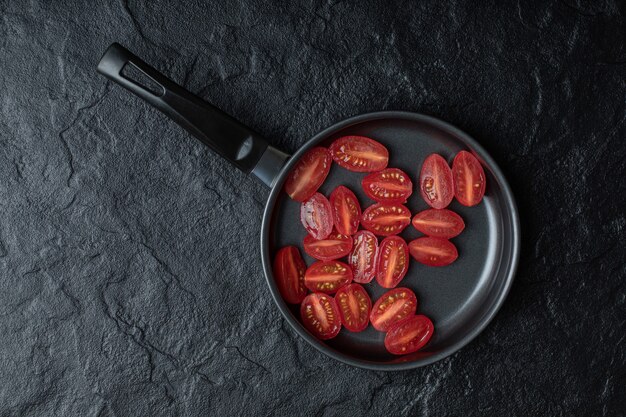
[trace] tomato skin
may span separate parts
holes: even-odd
[[[305,297],[301,304],[300,313],[302,322],[305,328],[316,337],[321,340],[327,340],[335,337],[341,329],[341,318],[338,307],[332,296],[321,293],[312,293]]]
[[[315,193],[313,196],[301,204],[301,221],[304,227],[311,236],[318,240],[326,239],[331,233],[333,228],[332,213],[330,203],[321,193]]]
[[[348,258],[348,262],[352,269],[354,281],[360,283],[369,283],[374,277],[376,273],[376,265],[378,249],[378,241],[375,235],[369,231],[358,231],[353,237],[353,248],[351,253]]]
[[[434,326],[431,320],[427,317],[423,315],[415,315],[399,322],[390,327],[385,337],[384,343],[387,350],[394,355],[400,355],[412,353],[418,351],[428,343],[434,332]]]
[[[412,257],[420,263],[430,266],[445,266],[454,262],[458,257],[458,252],[455,246],[449,241],[443,238],[431,237],[421,237],[414,240],[409,243],[409,250]]]
[[[325,240],[317,240],[309,235],[305,236],[303,243],[304,249],[307,254],[316,259],[323,260],[334,260],[346,256],[351,252],[353,243],[352,237],[341,234],[337,232],[333,232]]]
[[[439,237],[449,239],[457,236],[465,229],[465,224],[462,218],[456,213],[447,209],[427,209],[416,214],[412,220],[412,225],[419,231],[431,237]]]
[[[386,292],[374,303],[370,316],[370,321],[375,329],[383,332],[388,330],[395,323],[415,314],[418,302],[414,292],[407,288],[399,287]]]
[[[425,159],[420,172],[420,189],[423,199],[432,207],[436,209],[442,209],[448,206],[454,196],[454,185],[452,176],[452,172],[448,164],[444,158],[437,154],[431,154]]]
[[[307,288],[314,292],[321,292],[329,294],[333,294],[340,288],[352,282],[353,276],[350,267],[345,263],[338,261],[319,261],[312,264],[305,272],[304,283]]]
[[[396,168],[388,168],[381,171],[372,173],[363,178],[362,183],[362,187],[366,195],[370,198],[378,202],[385,203],[403,203],[407,201],[408,197],[412,194],[413,186],[412,182],[407,174],[401,170]]]
[[[330,194],[330,201],[334,223],[337,231],[345,235],[353,235],[358,231],[361,215],[361,209],[358,200],[353,192],[348,188],[344,186],[339,186]]]
[[[409,252],[407,244],[401,237],[395,236],[388,236],[381,243],[378,252],[378,256],[376,274],[376,279],[379,285],[384,288],[395,288],[407,273],[409,264]]]
[[[389,155],[388,151],[383,145],[376,141],[367,137],[361,136],[345,136],[335,140],[330,147],[330,152],[333,159],[337,164],[344,168],[354,172],[372,172],[381,170],[387,167]]]
[[[306,269],[306,265],[303,260],[297,247],[293,246],[287,246],[278,250],[275,257],[273,267],[274,277],[281,295],[286,302],[293,304],[298,304],[304,299],[307,293],[307,289],[304,283],[304,278]]]
[[[486,183],[485,174],[481,164],[470,152],[464,151],[460,151],[455,157],[453,161],[452,168],[454,183],[454,190],[456,199],[463,205],[470,207],[479,204],[485,193]]]
[[[330,170],[333,161],[327,148],[319,147],[314,147],[305,153],[297,163],[292,168],[286,180],[284,187],[285,192],[294,200],[299,202],[303,202],[308,199],[315,193],[325,180]]]
[[[343,326],[351,332],[360,332],[367,328],[372,304],[369,296],[363,287],[359,284],[353,283],[340,288],[337,292],[334,297],[340,313]]]
[[[405,206],[398,204],[390,204],[376,203],[365,210],[362,215],[361,220],[363,227],[377,235],[386,236],[395,235],[401,232],[411,221],[411,213]]]

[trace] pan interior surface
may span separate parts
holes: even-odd
[[[264,224],[264,235],[268,239],[263,246],[264,264],[273,295],[288,320],[301,335],[320,350],[335,358],[354,365],[374,369],[403,369],[426,365],[451,354],[474,338],[489,322],[499,307],[510,287],[518,256],[518,239],[517,212],[506,182],[492,160],[478,144],[462,132],[434,118],[411,113],[395,112],[384,112],[359,116],[340,123],[320,133],[298,152],[286,167],[270,197]],[[279,248],[288,245],[298,245],[308,267],[316,260],[303,253],[302,242],[306,233],[300,222],[300,204],[292,200],[281,190],[285,175],[298,157],[312,146],[329,146],[334,139],[347,135],[361,135],[373,138],[386,146],[390,153],[389,166],[399,168],[409,174],[414,185],[414,190],[406,205],[413,214],[429,208],[420,195],[418,188],[419,172],[424,158],[431,153],[439,153],[450,163],[459,150],[472,150],[483,164],[487,182],[485,198],[476,207],[463,207],[455,199],[448,208],[461,215],[467,226],[458,237],[451,239],[459,251],[459,258],[451,265],[444,267],[431,267],[420,264],[411,258],[408,273],[399,285],[412,289],[418,297],[418,314],[425,314],[433,320],[435,332],[429,344],[421,351],[411,355],[393,356],[386,351],[383,343],[385,334],[374,330],[371,324],[364,332],[352,333],[343,328],[337,338],[324,342],[318,341],[300,325],[299,306],[287,305],[281,298],[273,282],[270,262]],[[328,196],[336,186],[345,185],[357,195],[363,210],[374,202],[362,192],[361,181],[366,174],[350,172],[333,163],[329,176],[318,192]],[[387,290],[379,286],[375,280],[364,286],[374,302]],[[410,224],[401,235],[408,243],[421,235]]]

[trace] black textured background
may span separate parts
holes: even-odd
[[[348,1],[275,2],[235,0],[209,2],[0,0],[0,416],[333,415],[535,416],[617,416],[626,414],[626,257],[625,253],[626,209],[626,6],[624,1]],[[318,353],[287,327],[271,300],[259,263],[258,234],[267,190],[253,179],[237,172],[151,108],[94,73],[102,51],[114,40],[122,43],[180,83],[230,113],[291,152],[319,130],[352,114],[387,109],[419,111],[448,120],[479,140],[500,164],[514,189],[521,213],[523,250],[519,272],[506,304],[485,332],[457,354],[430,367],[402,373],[378,373],[345,366]]]

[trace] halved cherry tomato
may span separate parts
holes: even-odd
[[[332,296],[321,293],[311,293],[303,301],[300,308],[301,318],[306,329],[319,339],[324,340],[330,339],[337,336],[341,328],[341,319],[338,307]]]
[[[454,182],[454,190],[456,199],[464,206],[473,206],[479,204],[484,195],[486,184],[485,173],[479,161],[470,153],[466,151],[460,151],[454,159],[452,167]]]
[[[436,209],[441,209],[448,206],[454,196],[454,187],[451,170],[448,164],[444,158],[437,154],[431,154],[425,160],[422,166],[420,176],[420,189],[423,199],[432,207]]]
[[[413,186],[412,182],[407,174],[401,170],[396,168],[388,168],[381,171],[370,174],[363,178],[362,183],[363,190],[367,196],[376,201],[386,203],[404,203],[412,193]]]
[[[356,233],[358,229],[361,215],[361,209],[358,200],[351,190],[344,186],[339,186],[330,194],[330,201],[334,221],[337,231],[345,235],[352,235]]]
[[[370,316],[370,320],[375,329],[382,331],[386,331],[395,323],[415,314],[417,307],[417,299],[414,292],[407,288],[401,287],[389,291],[385,293],[377,300],[372,309]]]
[[[343,168],[356,172],[372,172],[381,170],[387,167],[389,154],[387,149],[380,143],[372,139],[362,136],[346,136],[337,139],[331,144],[330,149],[331,155],[334,161]]]
[[[301,221],[304,227],[312,237],[319,240],[326,239],[331,233],[333,228],[332,211],[329,201],[321,193],[315,193],[313,196],[301,204]]]
[[[384,343],[387,350],[391,353],[397,355],[409,354],[417,351],[427,344],[434,332],[434,326],[431,320],[427,317],[423,315],[416,315],[400,322],[391,327],[385,337]]]
[[[303,244],[305,252],[314,258],[321,260],[334,260],[348,255],[351,251],[353,242],[352,237],[335,232],[333,232],[325,240],[317,240],[309,235],[305,236]]]
[[[377,281],[379,285],[385,288],[395,288],[407,273],[409,264],[409,253],[407,244],[401,237],[395,236],[388,236],[381,242],[378,253],[376,276]]]
[[[413,226],[419,231],[431,237],[452,238],[459,235],[464,230],[465,224],[462,218],[456,213],[447,209],[428,209],[418,213],[413,217],[412,222]]]
[[[378,235],[386,236],[398,234],[410,223],[411,217],[411,213],[405,206],[398,204],[386,204],[378,203],[369,207],[363,212],[361,220],[362,225],[368,230]]]
[[[295,304],[299,303],[303,300],[307,293],[307,289],[304,284],[304,279],[306,267],[297,247],[293,246],[282,247],[277,253],[274,260],[273,269],[274,275],[279,291],[282,296],[288,303]]]
[[[349,331],[356,332],[362,331],[368,326],[370,313],[372,304],[369,296],[365,290],[361,285],[353,283],[343,287],[338,290],[334,297],[340,312],[342,323]]]
[[[445,266],[450,264],[458,258],[458,252],[455,246],[449,241],[445,239],[436,237],[421,237],[414,240],[409,243],[409,250],[412,257],[420,263],[431,266]]]
[[[304,281],[306,287],[314,292],[322,292],[330,294],[334,293],[340,288],[350,283],[353,278],[352,271],[348,265],[339,261],[319,261],[312,264],[306,271]]]
[[[372,232],[366,231],[358,231],[353,238],[353,249],[348,258],[348,262],[352,268],[354,281],[360,283],[368,283],[374,278],[376,271],[376,264],[378,248],[378,242],[376,237]]]
[[[303,202],[311,197],[317,190],[325,180],[330,170],[332,161],[328,149],[321,147],[314,147],[304,154],[298,162],[294,166],[287,177],[284,188],[286,193],[294,200],[299,202]]]

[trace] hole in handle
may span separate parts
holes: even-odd
[[[140,69],[130,62],[127,62],[119,73],[128,80],[137,84],[146,90],[155,95],[160,97],[164,95],[165,89],[161,85],[148,75]]]

